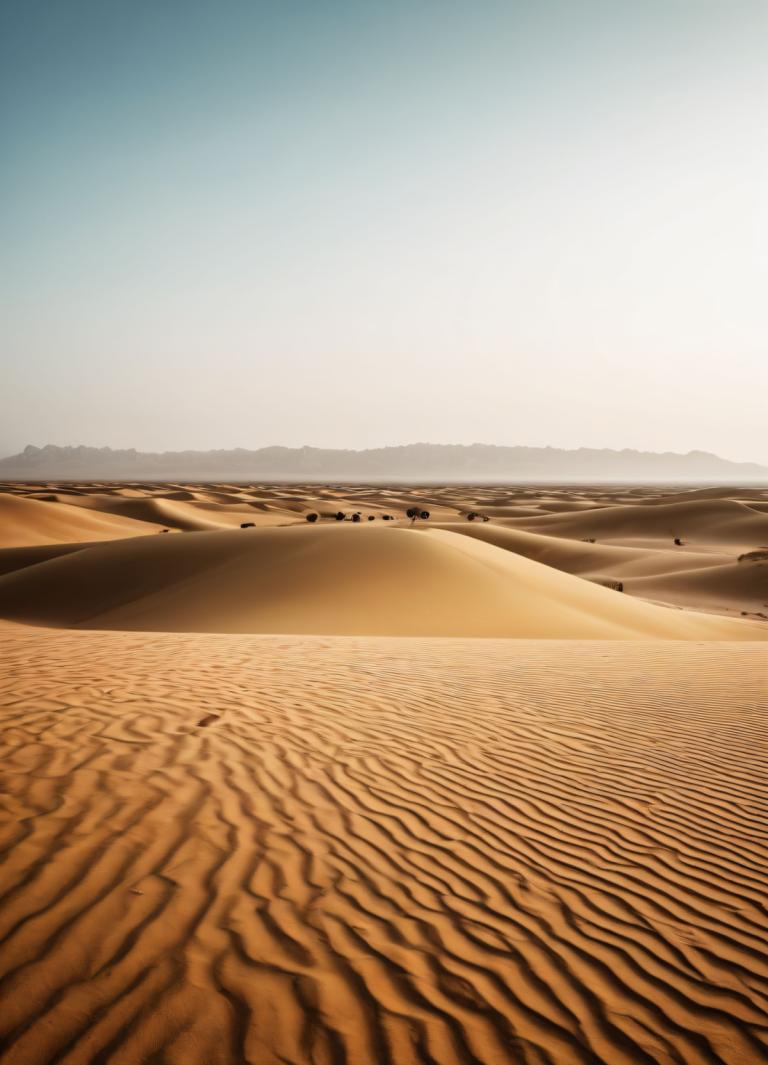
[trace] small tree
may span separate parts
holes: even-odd
[[[317,522],[319,515],[316,513],[310,513],[306,515],[307,522],[312,523]]]
[[[345,513],[340,511],[336,513],[335,518],[338,521],[343,521],[345,518]]]

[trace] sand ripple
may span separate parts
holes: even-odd
[[[751,1065],[768,1057],[768,857],[764,651],[757,645],[644,644],[30,632],[9,630],[0,635],[4,799],[0,920],[0,1062],[16,1065],[161,1062],[170,1065],[327,1065],[661,1063]]]

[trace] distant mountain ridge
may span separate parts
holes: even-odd
[[[768,467],[757,464],[732,462],[699,450],[685,454],[582,448],[571,450],[543,447],[414,443],[408,445],[360,450],[270,446],[255,450],[240,449],[154,453],[82,446],[28,445],[21,453],[0,460],[0,480],[218,480],[431,481],[620,480],[684,481],[768,479]]]

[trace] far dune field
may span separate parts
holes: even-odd
[[[0,484],[0,1065],[759,1065],[768,1055],[768,489],[746,487],[147,484]]]

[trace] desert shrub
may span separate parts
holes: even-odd
[[[768,561],[768,549],[758,549],[739,555],[737,561],[740,562],[745,562]]]

